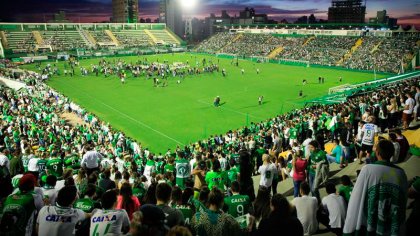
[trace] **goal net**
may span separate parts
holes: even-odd
[[[251,56],[251,60],[254,62],[261,63],[268,63],[270,59],[267,57],[255,56]]]
[[[350,84],[345,84],[343,85],[342,85],[330,88],[329,90],[329,94],[332,94],[342,92],[349,90],[350,90],[354,87]]]

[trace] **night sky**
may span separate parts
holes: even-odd
[[[62,10],[66,12],[67,18],[74,22],[97,22],[108,21],[112,13],[111,0],[2,0],[0,11],[0,21],[25,22],[44,22],[51,19],[52,14]],[[187,14],[201,18],[203,18],[212,13],[220,15],[221,10],[227,10],[232,17],[245,7],[254,7],[257,13],[264,13],[268,14],[270,18],[277,20],[286,19],[290,22],[303,15],[308,15],[313,14],[318,18],[326,19],[328,8],[331,4],[331,0],[198,0],[199,4],[195,9]],[[420,27],[420,1],[416,0],[367,0],[367,19],[376,15],[376,11],[386,9],[389,16],[398,18],[398,24],[414,24]],[[159,9],[159,0],[140,0],[139,5],[141,18],[149,18],[153,19],[157,18]]]

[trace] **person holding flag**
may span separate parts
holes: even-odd
[[[180,187],[182,190],[185,189],[186,186],[185,185],[188,179],[190,179],[191,175],[191,170],[189,162],[186,158],[183,157],[183,154],[179,159],[175,161],[176,177],[176,185]]]

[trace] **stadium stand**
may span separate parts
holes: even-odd
[[[163,30],[151,30],[147,31],[149,32],[157,39],[156,43],[166,45],[171,45],[176,44],[174,45],[179,45],[180,43],[179,39],[175,37],[175,36],[165,29]]]
[[[291,171],[298,154],[309,157],[308,175],[317,176],[320,171],[315,165],[331,165],[323,181],[334,179],[336,171],[356,177],[355,172],[363,166],[356,162],[348,165],[354,159],[372,163],[380,157],[371,155],[363,156],[363,150],[358,145],[358,139],[367,142],[366,134],[359,134],[360,122],[379,127],[370,131],[376,133],[368,139],[373,144],[378,142],[386,148],[398,146],[399,154],[391,160],[396,163],[416,162],[417,157],[410,157],[409,146],[414,140],[406,141],[399,130],[394,130],[394,118],[398,127],[401,120],[405,94],[410,93],[420,97],[419,77],[380,85],[351,96],[343,103],[324,105],[316,105],[275,117],[265,122],[229,132],[224,135],[213,137],[159,156],[155,155],[119,131],[114,129],[67,98],[50,89],[43,81],[50,76],[54,76],[54,66],[43,65],[41,74],[25,71],[18,73],[8,69],[0,69],[0,76],[7,78],[6,84],[21,82],[20,86],[31,85],[25,88],[16,89],[0,86],[0,103],[3,113],[0,138],[1,153],[0,157],[2,169],[7,168],[9,174],[2,176],[3,200],[11,190],[8,186],[23,191],[6,198],[1,222],[2,232],[17,232],[18,228],[7,225],[10,216],[18,217],[11,206],[15,206],[14,197],[24,194],[29,189],[42,194],[32,198],[44,198],[44,202],[35,202],[40,215],[42,205],[50,203],[52,198],[45,198],[52,190],[59,195],[68,190],[68,186],[75,186],[74,191],[92,201],[86,206],[68,206],[91,212],[96,207],[93,201],[100,201],[106,209],[114,204],[108,202],[108,194],[119,194],[108,190],[117,187],[122,193],[112,201],[121,201],[125,198],[136,199],[133,207],[116,204],[118,209],[125,209],[128,213],[127,218],[132,218],[136,210],[147,212],[140,204],[159,204],[161,210],[179,215],[177,219],[187,218],[186,224],[181,220],[173,224],[189,227],[192,232],[199,230],[195,226],[197,220],[194,211],[174,211],[173,209],[194,209],[198,212],[206,212],[206,207],[212,207],[214,195],[221,194],[231,186],[236,200],[225,197],[227,217],[238,217],[230,222],[233,232],[239,233],[248,227],[242,216],[253,217],[261,225],[248,228],[257,233],[264,229],[268,215],[248,211],[251,204],[256,209],[260,209],[264,193],[268,195],[268,201],[272,200],[274,205],[281,196],[276,193],[278,180],[290,190],[282,191],[285,196],[291,193],[291,180],[297,181]],[[398,114],[389,116],[384,124],[381,107],[391,104],[396,97],[400,102]],[[73,112],[84,121],[74,126],[66,123],[62,116],[63,112]],[[310,193],[321,201],[321,182],[312,181],[309,177]],[[251,174],[258,171],[261,174],[256,197]],[[193,169],[194,176],[200,173],[205,181],[195,186],[190,172],[184,169]],[[384,138],[379,135],[382,128],[389,129],[391,142],[378,141]],[[205,202],[205,185],[215,185],[221,190],[210,190],[209,202]],[[400,186],[403,195],[395,204],[405,204],[407,187],[403,182]],[[340,145],[324,144],[329,140],[340,139]],[[244,210],[240,212],[230,211],[230,207],[235,210],[239,201]],[[154,194],[156,189],[158,200],[150,199],[150,194]],[[24,218],[19,226],[26,227],[28,219]],[[93,187],[98,190],[96,198],[90,192]],[[346,222],[354,219],[355,215],[347,214]],[[398,231],[403,221],[396,221],[395,227]],[[328,227],[328,221],[323,221],[322,217],[317,220]],[[35,183],[28,181],[38,181],[41,186],[34,189]],[[181,191],[180,199],[173,191]],[[193,188],[200,197],[194,198]],[[126,188],[130,189],[131,194],[124,194]],[[172,189],[167,183],[179,186]],[[57,201],[61,204],[63,198],[57,197]],[[268,175],[266,171],[273,171],[274,175]],[[221,175],[216,181],[211,177]],[[351,205],[353,195],[348,195]],[[49,180],[57,177],[57,183]],[[359,188],[358,182],[358,178],[354,188]],[[32,173],[39,178],[33,180]],[[179,169],[185,170],[181,176]],[[310,222],[300,222],[304,226]],[[353,193],[357,198],[358,190]],[[354,230],[346,227],[347,232]],[[235,163],[241,167],[238,171]],[[361,175],[366,175],[362,168]],[[239,171],[241,178],[236,178]],[[269,193],[273,190],[273,198]],[[98,182],[99,173],[102,177]],[[173,203],[168,205],[171,198]]]
[[[360,233],[364,230],[372,234],[413,235],[414,222],[418,221],[420,182],[418,175],[420,129],[401,132],[401,126],[406,129],[407,122],[417,125],[420,99],[419,72],[414,72],[389,79],[356,85],[340,93],[329,94],[329,98],[339,95],[340,99],[335,100],[319,99],[318,103],[225,133],[207,138],[163,154],[153,153],[139,143],[48,86],[45,82],[58,74],[58,67],[52,62],[37,62],[38,73],[21,69],[9,59],[0,59],[0,80],[0,185],[3,189],[0,193],[0,232],[9,235],[22,235],[38,230],[37,235],[60,234],[96,235],[97,231],[118,235],[129,232],[133,235],[148,235],[150,228],[154,234],[166,235],[169,225],[174,234],[192,235],[262,235],[264,231],[275,235],[280,231],[286,235],[309,235],[328,231],[339,235]],[[220,53],[241,55],[245,57],[267,57],[273,60],[298,60],[320,65],[332,66],[339,65],[353,69],[363,69],[397,73],[402,63],[409,63],[419,46],[418,36],[400,36],[385,38],[366,36],[327,36],[255,34],[241,33],[219,33],[197,46],[196,51],[216,54]],[[22,25],[20,30],[2,30],[0,35],[5,48],[18,52],[32,52],[49,44],[51,51],[58,52],[86,47],[146,47],[160,45],[181,45],[181,41],[166,29],[142,28],[114,24],[114,28],[104,25],[56,29],[26,28]],[[165,62],[148,65],[139,63],[103,59],[89,69],[80,67],[78,59],[71,57],[68,62],[69,71],[79,69],[81,73],[122,74],[128,73],[147,74],[160,73],[159,69],[166,69],[167,73],[174,72]],[[76,227],[76,221],[62,230],[63,211],[84,222]],[[363,196],[392,199],[392,205],[363,204],[370,202]],[[406,221],[406,205],[408,198],[413,198],[415,207]],[[335,209],[340,216],[339,223],[328,221]],[[392,209],[397,217],[391,217],[383,224],[382,219]],[[67,123],[64,116],[69,114],[77,118],[74,123]],[[202,71],[210,72],[219,68],[216,63]],[[174,71],[196,73],[188,67]],[[122,224],[110,227],[114,218]],[[298,217],[291,214],[293,206]],[[209,220],[217,217],[217,224]],[[29,222],[38,222],[38,228]],[[336,184],[339,177],[343,184]]]
[[[201,43],[196,47],[195,51],[200,52],[211,53],[215,53],[219,51],[230,42],[232,42],[236,35],[230,33],[225,32],[221,33],[218,33],[212,37],[211,38],[207,39]]]
[[[32,32],[27,32],[11,31],[9,32],[4,32],[4,34],[8,43],[7,46],[8,49],[12,49],[13,51],[17,53],[22,52],[33,52],[35,49],[35,41]]]
[[[148,46],[153,45],[153,42],[143,30],[133,30],[115,31],[114,29],[113,33],[121,43],[122,45],[135,46],[133,45],[144,46]]]
[[[77,48],[86,48],[87,46],[83,39],[78,31],[40,31],[40,33],[43,39],[44,44],[48,45],[52,45],[51,46],[54,51],[62,51],[71,50]]]
[[[0,41],[8,56],[13,57],[13,53],[38,53],[39,56],[43,53],[76,51],[80,49],[99,50],[105,48],[109,49],[122,48],[142,48],[162,46],[179,47],[184,43],[179,37],[174,34],[162,24],[132,24],[128,25],[122,24],[59,24],[55,23],[45,24],[16,24],[4,23],[0,25]]]
[[[209,39],[206,40],[196,47],[195,51],[215,54],[220,53],[235,55],[243,57],[253,57],[257,56],[284,61],[304,61],[314,65],[335,66],[341,66],[352,69],[371,70],[382,72],[398,73],[402,72],[402,68],[407,68],[413,57],[420,47],[419,38],[418,34],[410,35],[386,37],[370,36],[317,36],[301,35],[301,38],[294,35],[286,35],[280,36],[272,34],[250,33],[228,33],[219,33]]]

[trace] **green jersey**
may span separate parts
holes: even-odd
[[[223,191],[224,189],[224,187],[227,183],[227,176],[226,172],[222,171],[218,172],[211,171],[207,173],[205,177],[205,180],[208,185],[209,189],[212,189],[213,187],[217,187],[221,190]]]
[[[53,175],[57,177],[57,179],[60,179],[62,177],[63,171],[63,160],[62,162],[61,158],[54,158],[52,159],[51,159],[47,162],[46,167],[47,171],[49,175]]]
[[[164,162],[160,159],[158,160],[160,161],[155,162],[155,164],[156,170],[158,174],[163,174],[162,166]]]
[[[24,172],[27,172],[28,170],[28,165],[29,161],[31,158],[31,156],[29,155],[23,155],[22,158],[21,158],[24,169]]]
[[[189,201],[189,203],[193,205],[195,208],[197,213],[198,212],[205,212],[205,211],[207,208],[204,204],[197,199],[193,197],[191,197]]]
[[[319,163],[323,161],[324,161],[328,164],[325,151],[319,150],[314,150],[316,151],[312,152],[309,158],[308,168],[310,174],[315,175],[316,171],[316,167],[315,166]]]
[[[340,195],[344,197],[345,201],[348,203],[350,199],[351,194],[353,189],[353,186],[344,186],[344,185],[340,187],[338,192],[339,192]]]
[[[74,203],[73,207],[78,209],[82,210],[87,213],[91,213],[97,204],[96,202],[89,198],[81,198],[83,199],[79,199]]]
[[[172,164],[166,164],[164,167],[164,173],[170,172],[174,173],[172,172],[175,172],[175,166]]]
[[[182,159],[178,159],[175,163],[176,175],[176,185],[183,189],[185,188],[185,184],[188,179],[191,175],[190,170],[191,172],[190,164],[189,166],[189,162],[187,159],[181,158]]]
[[[2,229],[2,234],[9,235],[25,235],[26,229],[28,227],[32,228],[32,226],[28,224],[29,219],[34,216],[34,211],[36,210],[33,192],[25,193],[18,192],[17,194],[9,195],[4,203],[2,218],[2,222],[9,222],[6,229]]]
[[[133,196],[136,196],[139,200],[140,201],[146,193],[146,189],[143,184],[138,185],[140,186],[133,187],[132,193],[133,191]]]
[[[297,129],[295,128],[290,128],[289,131],[289,138],[292,139],[296,139],[297,137]]]
[[[80,160],[79,156],[75,155],[70,155],[64,158],[64,164],[65,168],[70,168],[74,170],[77,170],[81,168],[80,161]]]
[[[237,181],[237,177],[239,172],[238,167],[235,166],[233,167],[229,170],[228,170],[227,174],[228,172],[228,178],[230,183],[234,182],[232,181]]]
[[[227,212],[231,215],[236,218],[236,217],[244,215],[248,213],[249,213],[249,209],[251,205],[251,200],[250,202],[249,196],[236,194],[231,196],[224,199],[225,206],[227,207]]]
[[[45,174],[46,168],[46,166],[48,161],[44,159],[39,159],[37,163],[38,171],[41,174],[39,175]]]
[[[181,211],[184,217],[185,221],[185,225],[189,226],[192,219],[194,212],[191,206],[189,205],[175,205],[173,208],[177,209]]]
[[[251,205],[251,200],[250,202],[249,196],[236,194],[229,197],[226,197],[224,200],[225,205],[227,209],[227,213],[231,215],[235,218],[236,218],[242,229],[247,227],[246,218],[242,217],[243,216],[249,213],[249,209]]]

